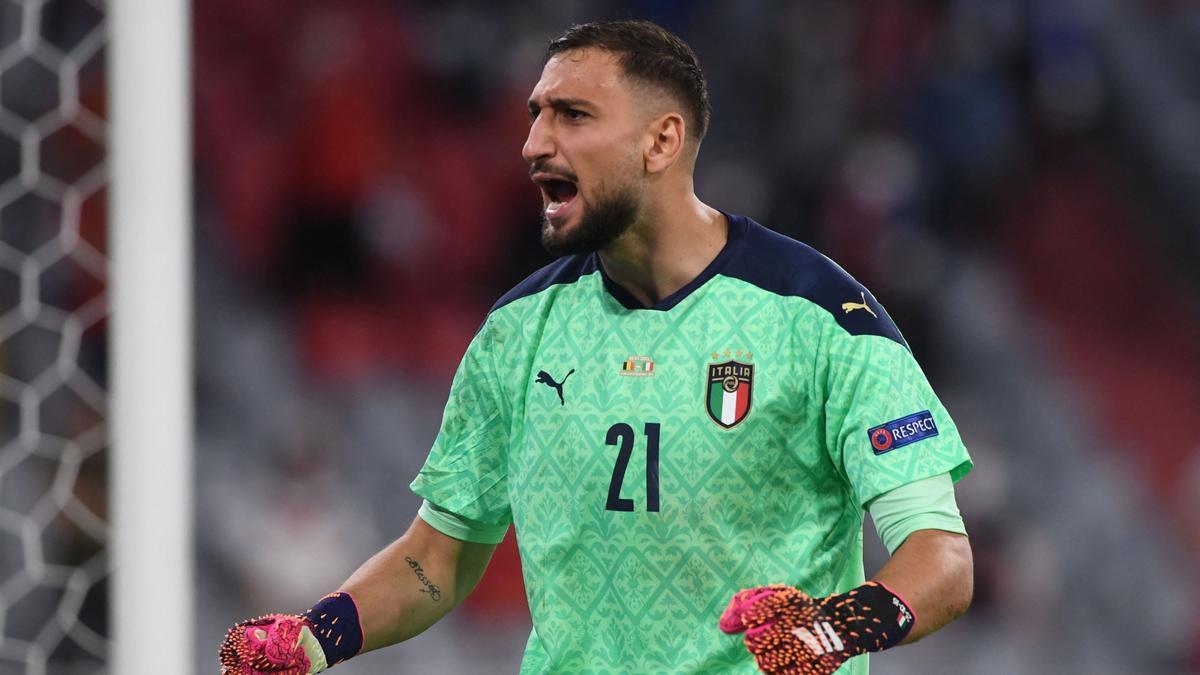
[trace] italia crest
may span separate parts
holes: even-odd
[[[754,368],[752,364],[731,360],[708,365],[706,397],[706,409],[711,419],[723,428],[731,428],[744,420],[748,413],[751,405]]]

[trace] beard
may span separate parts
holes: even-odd
[[[541,242],[545,250],[554,257],[594,252],[603,248],[627,231],[634,223],[641,205],[640,195],[633,186],[626,185],[607,193],[597,195],[593,203],[585,210],[577,227],[572,231],[557,230],[543,212]]]

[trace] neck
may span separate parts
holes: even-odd
[[[644,306],[651,307],[691,282],[711,263],[725,245],[728,235],[728,223],[720,212],[704,204],[690,191],[685,198],[672,203],[660,204],[646,213],[624,234],[599,252],[600,258],[610,279],[626,290]]]

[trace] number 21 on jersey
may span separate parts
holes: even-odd
[[[635,510],[634,500],[621,498],[621,490],[636,440],[635,430],[628,424],[621,422],[611,426],[607,432],[606,445],[619,447],[609,487],[606,509],[611,511],[630,512]],[[645,468],[646,496],[645,511],[652,512],[659,512],[659,446],[660,424],[656,422],[647,422],[644,427],[645,445]]]

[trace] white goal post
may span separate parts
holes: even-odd
[[[110,394],[113,560],[111,672],[126,675],[192,672],[194,619],[192,496],[192,262],[190,120],[190,4],[183,0],[111,0],[108,7],[110,32],[109,56],[111,201],[110,218],[112,316],[110,326],[111,389]]]

